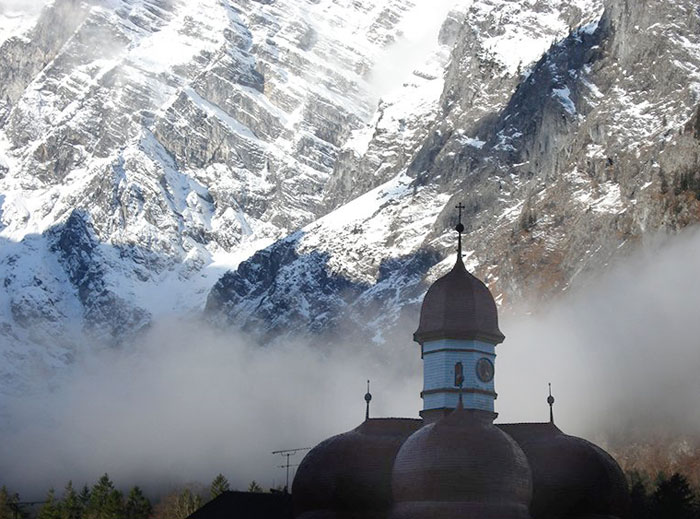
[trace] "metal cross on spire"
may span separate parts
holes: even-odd
[[[467,208],[460,202],[455,208],[458,209],[459,213],[459,220],[458,225],[462,225],[462,211]],[[461,231],[458,229],[457,229],[459,233],[463,232],[463,230]]]
[[[458,211],[458,223],[455,229],[456,229],[459,234],[458,237],[458,260],[461,260],[462,254],[462,233],[464,232],[465,228],[462,222],[462,211],[467,208],[461,202],[455,207]]]
[[[367,380],[367,392],[364,397],[366,404],[366,420],[369,420],[369,411],[370,403],[372,399],[372,396],[370,392],[370,380]]]
[[[553,407],[555,400],[553,396],[552,395],[551,387],[551,383],[549,383],[549,395],[547,399],[547,401],[550,407],[550,423],[554,424],[553,411]]]

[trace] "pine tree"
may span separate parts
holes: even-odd
[[[635,472],[630,475],[630,494],[629,517],[635,519],[651,519],[650,513],[651,501],[644,480],[638,472]]]
[[[212,500],[217,497],[224,492],[230,491],[230,485],[227,479],[224,475],[220,473],[215,478],[212,482],[210,489],[210,494]]]
[[[60,501],[57,501],[55,497],[55,492],[53,488],[51,488],[48,493],[46,498],[46,502],[42,506],[37,516],[37,519],[61,519]]]
[[[87,484],[85,484],[81,490],[80,494],[79,494],[78,498],[82,506],[83,513],[85,511],[89,503],[90,497],[90,490]]]
[[[19,506],[20,498],[18,493],[11,494],[4,485],[0,489],[0,519],[25,519],[29,517],[29,514]]]
[[[253,480],[250,484],[248,488],[248,492],[258,493],[262,493],[263,491],[262,487],[259,486],[255,480]]]
[[[91,490],[85,514],[88,519],[122,519],[124,510],[122,493],[114,488],[112,481],[109,478],[108,474],[104,474]]]
[[[675,473],[670,478],[660,475],[657,488],[652,497],[653,509],[653,517],[668,519],[693,519],[695,508],[695,497],[687,479],[679,473]]]
[[[83,506],[80,499],[74,489],[71,481],[69,481],[64,491],[63,498],[60,508],[60,519],[82,519],[83,511]]]
[[[89,496],[86,507],[86,516],[90,519],[103,519],[103,513],[109,495],[114,488],[113,484],[109,478],[108,474],[105,473],[93,487],[89,493]]]
[[[124,499],[121,491],[114,489],[109,494],[103,511],[103,515],[101,519],[124,519]]]
[[[139,487],[135,486],[130,491],[125,504],[125,519],[146,519],[151,516],[153,510],[150,502],[144,495]]]
[[[11,496],[6,487],[3,485],[0,489],[0,519],[13,519],[13,505],[15,505],[16,501],[13,496]]]

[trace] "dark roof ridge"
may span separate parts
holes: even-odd
[[[514,425],[554,425],[550,422],[504,422],[502,423],[495,423],[494,425],[500,426],[503,425],[507,426]]]
[[[398,417],[372,417],[374,418],[369,418],[368,421],[392,420],[400,421],[398,420],[407,421],[422,421],[422,419],[420,418]]]

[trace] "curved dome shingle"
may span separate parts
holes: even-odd
[[[452,519],[456,517],[467,519],[527,519],[532,487],[530,470],[526,456],[515,441],[492,424],[494,414],[482,411],[458,409],[447,417],[423,427],[408,438],[397,454],[393,471],[392,481],[395,504],[390,519],[417,519],[427,517],[434,519]]]
[[[496,304],[490,291],[485,284],[466,270],[460,254],[458,254],[457,262],[450,272],[436,281],[428,290],[422,304],[419,328],[414,334],[414,340],[422,344],[426,341],[440,339],[450,339],[483,340],[495,344],[501,343],[505,338],[498,326],[498,316]]]
[[[553,519],[563,517],[596,517],[617,518],[626,516],[628,497],[626,478],[616,461],[606,452],[589,441],[565,434],[552,423],[526,423],[522,424],[499,424],[498,427],[514,439],[524,451],[532,470],[534,488],[531,512],[533,519]]]
[[[367,420],[358,427],[348,432],[334,436],[320,443],[305,456],[298,469],[293,482],[293,495],[294,517],[304,519],[329,519],[333,518],[356,519],[385,519],[391,506],[391,472],[396,454],[404,440],[422,425],[422,421],[417,419],[384,418]]]

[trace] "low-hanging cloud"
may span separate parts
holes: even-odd
[[[245,488],[252,479],[269,486],[284,484],[284,472],[278,466],[283,460],[270,454],[272,450],[311,446],[324,438],[357,425],[364,417],[365,379],[373,379],[373,414],[418,414],[419,359],[409,343],[403,356],[388,348],[379,353],[362,344],[330,344],[326,351],[295,341],[273,347],[259,347],[241,334],[216,332],[200,322],[178,322],[174,320],[158,323],[141,342],[127,351],[103,349],[85,354],[53,391],[8,400],[5,412],[9,422],[0,428],[0,460],[6,484],[40,496],[50,486],[62,487],[69,478],[78,484],[95,481],[105,471],[121,485],[139,484],[155,493],[193,481],[207,483],[219,472],[225,473],[235,487]],[[401,366],[386,361],[386,357],[403,357]],[[411,366],[409,377],[403,371],[403,366]]]
[[[509,337],[499,351],[500,407],[509,420],[532,420],[536,411],[541,418],[547,418],[546,382],[552,381],[557,401],[555,411],[560,424],[575,432],[589,436],[603,435],[614,438],[642,438],[662,434],[693,436],[700,432],[700,379],[697,375],[700,364],[700,233],[695,229],[674,237],[656,237],[631,256],[623,258],[603,275],[589,280],[584,289],[557,299],[531,316],[507,319],[506,326]]]
[[[383,347],[353,342],[353,337],[338,338],[325,348],[311,347],[299,340],[261,348],[240,333],[213,331],[203,324],[172,319],[158,323],[136,346],[119,350],[97,348],[83,354],[52,390],[4,400],[5,423],[0,424],[0,465],[4,484],[37,498],[50,486],[61,487],[71,478],[77,485],[94,482],[105,471],[121,486],[138,484],[156,493],[193,480],[208,483],[220,471],[238,488],[245,488],[253,478],[266,486],[284,484],[283,459],[270,454],[272,450],[312,446],[327,436],[351,429],[364,419],[365,379],[372,378],[373,416],[418,416],[422,378],[419,348],[409,339],[416,322],[405,323]],[[595,438],[601,435],[648,435],[663,432],[685,435],[700,433],[699,392],[700,345],[697,314],[700,301],[700,234],[694,232],[650,244],[577,292],[562,296],[545,307],[530,308],[532,315],[504,316],[501,326],[508,339],[498,348],[497,381],[499,422],[547,420],[546,383],[552,381],[556,399],[556,422],[567,432]]]

